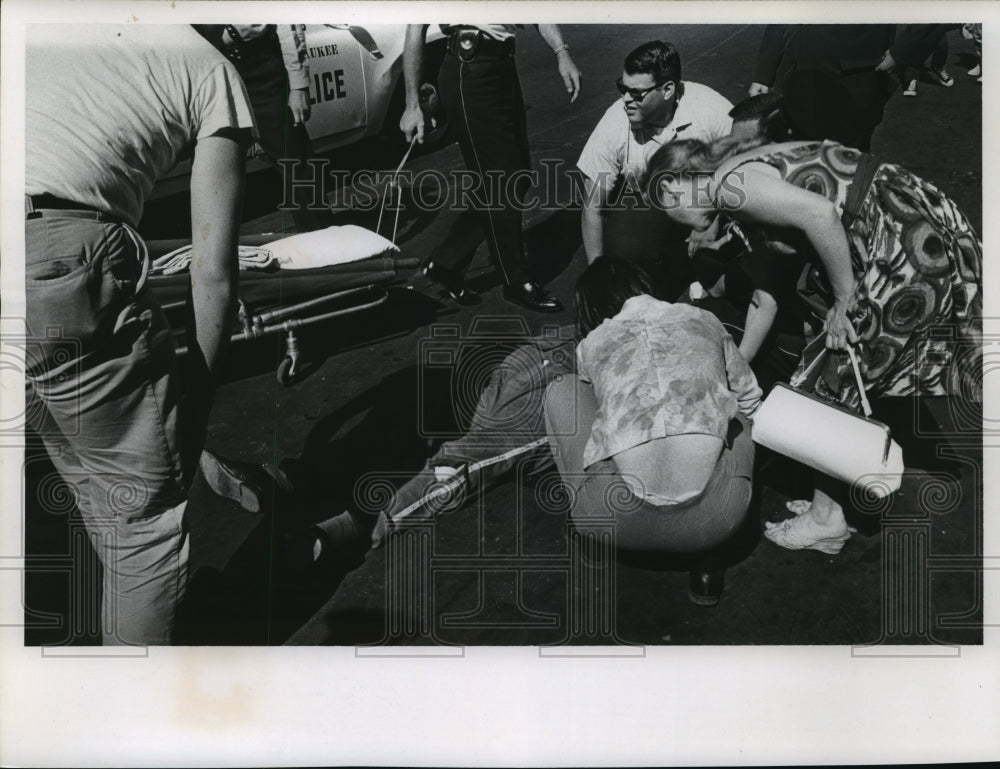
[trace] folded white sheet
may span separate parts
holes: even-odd
[[[265,248],[269,249],[282,269],[295,270],[308,269],[355,262],[368,258],[390,254],[399,250],[391,241],[367,229],[354,225],[341,225],[306,233],[302,233],[266,244]]]

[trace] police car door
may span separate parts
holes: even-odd
[[[364,135],[367,122],[367,103],[362,55],[368,55],[348,29],[327,25],[306,25],[306,42],[309,59],[311,116],[306,125],[316,151],[322,151],[348,143]]]

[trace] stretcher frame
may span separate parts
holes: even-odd
[[[272,309],[257,309],[242,298],[237,299],[237,321],[240,329],[231,334],[230,343],[237,344],[253,341],[277,334],[284,334],[285,353],[276,371],[277,381],[283,386],[289,386],[297,382],[302,372],[300,365],[304,357],[304,351],[297,330],[333,319],[366,311],[384,304],[388,299],[389,293],[385,286],[373,283],[330,293],[324,296]],[[361,301],[345,307],[302,317],[297,316],[355,298]],[[168,313],[182,311],[186,303],[186,299],[162,304],[163,310]],[[176,353],[181,356],[188,354],[187,345],[177,344]]]
[[[277,381],[283,386],[293,385],[302,375],[303,348],[297,330],[337,318],[364,312],[384,304],[389,298],[387,286],[398,278],[401,270],[418,267],[418,260],[394,256],[362,260],[339,268],[350,274],[365,274],[356,268],[377,260],[384,269],[390,261],[392,266],[377,273],[378,279],[284,306],[267,304],[257,307],[242,296],[237,298],[236,329],[230,336],[230,343],[239,344],[277,334],[284,334],[285,354],[276,371]],[[401,194],[398,176],[415,146],[415,136],[389,182],[381,203],[376,230],[380,232],[386,205]],[[151,253],[164,254],[189,244],[183,240],[150,241],[147,245]],[[271,233],[240,237],[240,245],[262,246],[277,239],[279,235]],[[160,303],[164,313],[182,312],[187,303],[186,298]],[[315,270],[286,272],[289,276],[325,273],[326,277],[339,271],[337,266]],[[396,205],[391,241],[394,245],[398,232],[400,206]],[[187,345],[177,344],[177,355],[187,355]],[[345,301],[352,302],[346,306],[329,309]],[[151,287],[155,294],[156,276],[151,279]],[[300,317],[310,311],[318,314]]]

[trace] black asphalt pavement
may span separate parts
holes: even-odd
[[[347,555],[321,573],[294,574],[280,557],[284,531],[344,510],[360,477],[377,471],[398,482],[420,467],[440,439],[457,434],[463,417],[452,406],[485,381],[481,370],[456,378],[426,364],[421,351],[436,329],[454,328],[456,350],[484,344],[504,348],[511,333],[534,333],[573,321],[570,309],[552,316],[533,315],[503,302],[499,279],[482,247],[470,272],[471,285],[484,294],[480,307],[456,308],[423,279],[393,289],[383,306],[303,331],[300,339],[308,374],[294,386],[280,386],[274,373],[285,353],[278,338],[235,347],[212,414],[207,446],[224,456],[287,467],[301,492],[291,499],[275,498],[272,510],[254,515],[211,493],[199,477],[189,503],[193,558],[185,637],[188,644],[559,644],[574,643],[683,644],[788,644],[981,643],[982,577],[974,566],[981,547],[981,439],[963,405],[936,398],[914,416],[920,437],[900,493],[884,504],[861,505],[850,520],[859,530],[838,556],[781,550],[760,536],[762,521],[783,518],[783,501],[804,493],[802,472],[779,460],[762,467],[758,498],[743,540],[727,571],[725,593],[716,608],[701,608],[688,602],[686,564],[584,555],[568,533],[565,513],[544,500],[548,476],[516,476],[442,516],[407,547],[423,548],[423,568],[407,572],[399,566],[417,556],[386,549]],[[518,54],[534,161],[574,163],[590,131],[617,94],[614,87],[624,55],[641,41],[670,39],[681,52],[685,79],[710,85],[735,103],[747,93],[762,28],[754,26],[584,26],[562,29],[583,74],[583,91],[576,103],[569,103],[547,46],[529,29],[518,37]],[[950,90],[925,82],[914,99],[894,95],[874,142],[874,153],[938,183],[981,228],[981,87],[967,75],[973,46],[954,33],[948,67],[957,81]],[[539,278],[570,308],[574,282],[585,266],[577,210],[533,210],[526,218],[527,239]],[[449,212],[417,212],[411,204],[401,213],[398,243],[404,255],[422,260],[446,229]],[[457,145],[412,159],[410,170],[461,168]],[[290,223],[276,213],[245,222],[245,234],[275,231]],[[384,169],[399,161],[375,150],[343,153],[345,167],[373,159]],[[375,227],[375,212],[342,210],[337,219]],[[483,318],[493,319],[485,342]]]

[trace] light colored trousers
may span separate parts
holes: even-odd
[[[44,210],[30,213],[26,222],[26,307],[29,338],[26,374],[27,423],[41,437],[62,480],[73,490],[90,539],[104,567],[102,629],[104,644],[168,644],[173,642],[177,610],[185,589],[189,546],[184,520],[186,493],[178,441],[178,379],[173,345],[167,323],[147,284],[148,258],[136,233],[129,226],[107,220],[101,213],[82,211]]]

